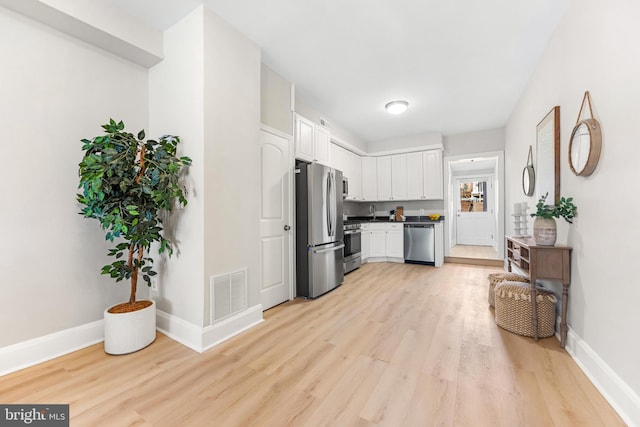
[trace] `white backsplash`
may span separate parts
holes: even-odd
[[[350,216],[368,216],[370,212],[369,208],[372,204],[375,208],[376,216],[380,217],[390,215],[390,210],[394,210],[399,206],[404,207],[404,216],[413,216],[435,214],[445,215],[444,201],[440,200],[433,200],[431,201],[404,201],[394,202],[390,201],[380,202],[363,202],[345,201],[343,207],[343,214]],[[425,211],[422,214],[421,209]]]

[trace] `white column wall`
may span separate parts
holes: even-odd
[[[204,82],[205,194],[205,273],[207,284],[210,277],[247,268],[248,294],[248,308],[260,304],[259,225],[260,193],[260,149],[259,140],[260,118],[260,49],[247,38],[205,7],[204,20],[204,53],[205,77]],[[205,288],[205,325],[209,316],[210,295],[208,284]]]
[[[149,99],[151,135],[174,134],[181,137],[180,155],[189,156],[193,162],[186,179],[188,205],[184,209],[176,211],[166,225],[166,230],[176,243],[176,249],[172,258],[162,258],[158,279],[159,292],[152,295],[157,301],[159,310],[188,322],[199,328],[203,327],[203,289],[205,285],[204,272],[204,217],[205,213],[204,152],[204,118],[203,114],[204,96],[203,15],[202,6],[164,32],[165,59],[149,71],[150,90]]]

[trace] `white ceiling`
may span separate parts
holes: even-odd
[[[572,0],[394,0],[107,0],[161,29],[167,28],[202,3],[229,22],[262,48],[264,64],[296,84],[297,95],[307,104],[368,142],[375,142],[392,138],[429,132],[440,132],[445,135],[497,128],[505,125],[553,31]],[[384,104],[394,99],[406,99],[410,104],[409,110],[399,117],[384,113]]]

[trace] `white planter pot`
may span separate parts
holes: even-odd
[[[151,305],[141,310],[128,313],[109,313],[107,308],[104,313],[104,348],[106,353],[116,355],[126,354],[134,352],[146,347],[154,341],[156,337],[156,305],[154,300]]]
[[[555,219],[551,218],[549,219],[538,217],[537,216],[533,223],[534,237],[536,244],[544,246],[552,246],[555,244],[557,237],[557,228],[556,224]]]

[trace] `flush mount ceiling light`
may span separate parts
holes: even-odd
[[[406,111],[409,105],[407,101],[399,100],[395,101],[393,101],[386,104],[385,107],[386,111],[391,114],[397,115],[402,113]]]

